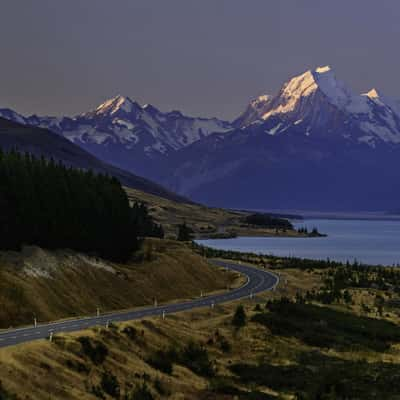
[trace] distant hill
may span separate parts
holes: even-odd
[[[128,172],[101,161],[83,149],[66,139],[46,129],[23,125],[6,119],[0,118],[0,147],[5,150],[16,149],[21,152],[28,152],[38,157],[52,158],[74,168],[89,169],[99,173],[108,174],[117,178],[120,182],[126,186],[165,198],[180,202],[188,202],[188,200],[169,191],[151,181]]]

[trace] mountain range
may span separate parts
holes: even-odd
[[[105,161],[124,169],[151,178],[157,173],[158,165],[156,160],[170,156],[179,150],[215,132],[226,132],[232,128],[230,123],[216,119],[196,118],[187,117],[178,111],[163,113],[153,106],[148,104],[142,107],[136,102],[127,97],[119,95],[101,104],[94,110],[72,117],[41,117],[34,115],[25,117],[12,110],[6,109],[0,110],[0,116],[11,119],[23,124],[46,128],[59,134]]]
[[[118,96],[105,102],[92,111],[72,117],[40,117],[36,115],[25,117],[9,109],[0,109],[0,116],[23,124],[46,128],[60,135],[106,162],[156,181],[178,193],[209,205],[269,209],[299,209],[361,211],[398,209],[400,195],[400,168],[400,102],[387,98],[374,89],[362,94],[355,93],[337,78],[330,67],[320,67],[291,78],[275,95],[265,94],[254,99],[239,117],[231,122],[214,119],[188,117],[178,111],[162,112],[152,105],[142,106],[126,97]]]

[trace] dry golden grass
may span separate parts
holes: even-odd
[[[82,332],[56,336],[55,342],[40,341],[0,350],[0,363],[1,379],[4,385],[10,392],[17,393],[20,397],[35,400],[50,398],[59,399],[96,399],[90,392],[91,387],[98,384],[103,370],[110,370],[118,379],[122,388],[142,382],[144,373],[148,375],[148,384],[156,398],[161,398],[154,389],[154,382],[157,378],[161,380],[171,394],[168,399],[200,399],[207,390],[209,382],[181,366],[175,366],[172,377],[149,366],[144,360],[157,349],[165,349],[171,346],[176,347],[192,341],[206,345],[211,357],[215,361],[218,374],[230,376],[228,366],[233,363],[243,361],[256,363],[261,357],[275,363],[289,363],[295,354],[306,347],[292,339],[271,336],[267,329],[255,324],[249,324],[238,332],[231,326],[231,318],[238,303],[244,304],[248,316],[253,315],[255,304],[283,294],[282,289],[275,292],[268,292],[252,300],[244,300],[218,306],[213,309],[206,308],[169,316],[164,321],[160,318],[150,318],[145,320],[119,324],[108,328],[95,328]],[[81,354],[77,339],[83,336],[88,336],[105,344],[110,352],[104,364],[97,367]],[[305,272],[293,271],[286,271],[284,275],[288,279],[287,290],[294,293],[305,285],[308,288],[318,285],[318,279]],[[231,351],[224,353],[215,340],[217,332],[219,336],[225,337],[232,346]],[[136,328],[139,333],[138,339],[130,340],[122,331],[127,326]],[[73,363],[90,368],[89,372],[77,372],[66,365]],[[261,388],[267,393],[276,393],[266,388]]]
[[[201,290],[206,293],[224,289],[229,285],[238,284],[236,275],[209,265],[207,261],[193,252],[182,243],[152,239],[145,242],[143,251],[146,261],[117,264],[98,260],[69,251],[47,251],[37,248],[27,248],[21,253],[2,253],[0,257],[0,328],[32,323],[34,313],[38,318],[39,322],[95,313],[98,306],[103,312],[152,304],[155,296],[160,303],[178,299],[198,297]]]
[[[230,324],[232,308],[228,306],[207,310],[203,310],[171,316],[164,320],[156,318],[136,322],[119,324],[108,329],[98,328],[78,333],[56,336],[55,342],[41,341],[0,350],[0,360],[1,380],[9,392],[18,393],[19,398],[40,399],[95,399],[89,388],[99,383],[102,371],[109,370],[116,376],[122,387],[143,382],[143,374],[147,374],[150,389],[156,378],[161,379],[171,394],[170,399],[197,399],[200,393],[209,387],[207,380],[180,366],[176,366],[171,377],[149,366],[144,360],[156,350],[193,341],[203,343],[214,337],[216,329],[233,344],[232,351],[228,357],[216,346],[208,346],[212,357],[217,359],[216,363],[218,370],[226,372],[227,360],[236,361],[251,357],[264,348],[263,334],[253,328],[246,328],[239,333],[235,333]],[[76,339],[85,335],[105,344],[110,352],[104,364],[96,366],[80,353],[81,346]],[[122,332],[125,326],[134,327],[140,332],[138,340],[132,341]],[[71,365],[82,365],[91,370],[86,372],[75,371]]]
[[[272,334],[268,328],[255,323],[249,323],[237,332],[231,325],[232,314],[239,303],[243,304],[249,318],[255,314],[254,307],[258,303],[263,307],[266,300],[284,295],[291,297],[297,293],[320,288],[322,278],[321,271],[300,271],[295,269],[280,271],[282,285],[277,291],[264,293],[252,300],[246,299],[218,306],[213,309],[207,308],[167,316],[165,320],[155,317],[144,320],[113,325],[109,329],[97,328],[73,334],[57,335],[54,342],[42,341],[0,350],[0,378],[5,388],[23,398],[35,400],[52,398],[51,399],[83,400],[96,398],[91,392],[91,386],[99,384],[102,371],[112,371],[119,381],[122,391],[146,380],[155,398],[184,399],[233,399],[234,397],[219,396],[208,391],[210,381],[199,376],[182,366],[175,365],[172,376],[165,374],[151,367],[145,360],[157,350],[182,346],[191,341],[202,344],[206,347],[215,365],[218,375],[232,376],[229,366],[240,361],[256,365],[261,362],[273,365],[294,365],[300,354],[312,354],[319,352],[327,356],[349,361],[360,360],[371,362],[384,362],[400,365],[400,345],[393,345],[389,351],[381,353],[367,349],[342,351],[312,347],[293,337],[286,337]],[[105,345],[110,352],[103,365],[94,365],[82,352],[78,339],[83,336],[87,336]],[[270,388],[258,386],[254,389],[276,396],[280,399],[294,399],[293,395],[286,391],[278,393]],[[355,300],[354,310],[342,305],[333,306],[344,311],[358,313],[357,307],[360,301],[372,300],[367,291]],[[158,378],[168,390],[170,396],[162,396],[155,390],[155,383]],[[131,340],[122,330],[127,327],[135,327],[138,333],[137,339]],[[228,352],[224,352],[218,344],[217,337],[224,337],[232,347]],[[236,386],[244,390],[249,390],[245,386],[238,382]],[[76,370],[78,365],[83,366],[84,372]]]
[[[177,225],[186,222],[194,231],[198,237],[206,237],[215,233],[228,234],[232,233],[238,236],[303,236],[296,231],[276,232],[275,229],[266,229],[250,226],[243,223],[244,218],[252,213],[243,211],[235,211],[224,209],[207,207],[197,204],[179,203],[129,188],[124,187],[131,202],[139,201],[145,203],[148,207],[151,214],[155,220],[163,225],[167,236],[175,238],[177,233]]]

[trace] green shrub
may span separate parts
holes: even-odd
[[[232,325],[238,329],[246,325],[246,314],[243,305],[239,305],[236,309],[236,310],[232,319]]]
[[[83,354],[89,358],[95,365],[99,365],[103,363],[108,355],[108,350],[106,346],[101,342],[94,341],[93,345],[89,337],[80,337],[78,340],[81,345]]]
[[[104,392],[102,390],[100,386],[94,386],[96,385],[92,386],[91,390],[94,396],[95,396],[100,399],[102,399],[104,400],[105,398]]]
[[[128,326],[124,328],[122,332],[126,335],[127,335],[129,339],[134,340],[137,338],[137,329],[134,327]]]
[[[101,386],[102,390],[110,396],[116,399],[120,397],[120,386],[117,377],[115,376],[111,373],[107,371],[104,371],[102,375],[101,382]]]
[[[130,395],[126,396],[126,400],[154,400],[154,398],[151,392],[148,388],[146,383],[141,384],[143,385],[138,385]]]
[[[218,341],[219,343],[220,349],[225,353],[229,353],[231,351],[232,347],[228,340],[225,337],[221,336]]]
[[[167,387],[165,385],[163,381],[158,378],[157,377],[154,381],[154,389],[162,396],[168,396],[171,394]]]
[[[178,231],[177,240],[180,241],[191,241],[193,237],[193,229],[187,226],[186,223],[187,222],[182,223],[184,224],[178,225]]]
[[[83,373],[87,374],[90,372],[90,368],[87,367],[84,363],[77,361],[69,359],[66,362],[66,366],[70,369],[71,369],[79,373]]]
[[[235,364],[229,368],[239,377],[242,384],[266,386],[279,392],[290,392],[296,394],[296,399],[307,400],[330,400],[361,399],[365,400],[380,399],[396,399],[400,389],[398,378],[400,371],[400,365],[379,362],[375,363],[360,361],[343,360],[339,358],[326,356],[317,352],[307,352],[300,355],[296,363],[289,365],[274,365],[263,363],[257,365],[243,363]]]
[[[268,302],[267,308],[269,312],[260,313],[253,316],[252,320],[268,327],[273,334],[289,337],[295,337],[308,345],[343,350],[370,349],[377,351],[384,351],[390,348],[391,344],[400,342],[400,328],[392,322],[365,317],[361,317],[329,308],[310,304],[296,303],[286,298]]]
[[[0,380],[0,400],[16,400],[18,399],[16,395],[9,393],[3,386],[2,382]]]
[[[232,379],[227,377],[221,376],[217,376],[219,377],[212,378],[209,383],[209,391],[216,395],[225,395],[230,397],[228,398],[236,398],[242,400],[271,400],[278,399],[274,396],[269,395],[256,391],[243,391],[234,386]]]
[[[261,312],[262,310],[262,309],[259,303],[257,303],[254,309],[255,312]]]
[[[154,368],[159,370],[167,374],[172,374],[173,370],[173,363],[176,362],[177,357],[176,353],[172,350],[166,351],[158,350],[150,357],[145,361]]]
[[[210,377],[214,375],[214,370],[208,354],[207,349],[191,341],[186,347],[184,347],[179,355],[178,362],[190,369],[195,373],[200,375]]]

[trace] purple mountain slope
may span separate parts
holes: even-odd
[[[104,103],[94,110],[72,118],[40,117],[36,116],[24,117],[11,110],[0,110],[0,115],[18,122],[48,128],[107,162],[154,180],[181,194],[210,205],[235,207],[312,209],[319,210],[380,210],[397,209],[400,197],[400,102],[385,97],[373,89],[364,94],[355,93],[335,76],[330,67],[321,67],[296,76],[285,83],[277,94],[260,96],[250,103],[243,114],[231,123],[214,119],[188,117],[177,111],[165,113],[150,105],[141,106],[128,98],[119,96]]]

